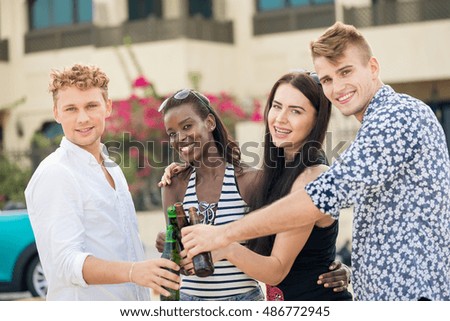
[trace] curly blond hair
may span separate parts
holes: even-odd
[[[49,92],[52,92],[54,104],[56,105],[57,95],[60,90],[72,86],[74,86],[81,90],[85,90],[96,87],[101,89],[103,97],[107,102],[108,98],[108,88],[109,78],[99,67],[91,65],[75,64],[74,65],[61,71],[57,70],[52,70],[50,74]]]

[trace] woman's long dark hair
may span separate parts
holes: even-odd
[[[165,114],[168,110],[183,104],[191,104],[195,107],[193,109],[202,120],[205,120],[209,114],[212,114],[215,119],[216,125],[212,133],[215,141],[215,145],[217,148],[220,155],[229,163],[233,164],[237,171],[242,170],[241,163],[241,152],[239,147],[235,140],[230,135],[226,127],[223,122],[214,110],[207,99],[203,98],[203,95],[198,93],[195,96],[191,91],[186,98],[180,100],[173,97],[173,96],[169,98],[162,112]]]
[[[297,178],[307,167],[315,165],[327,163],[325,155],[322,149],[322,144],[325,138],[326,133],[331,113],[331,103],[325,96],[321,86],[317,79],[304,72],[292,72],[284,75],[275,83],[270,92],[266,105],[264,114],[265,122],[264,154],[264,161],[258,183],[255,187],[255,191],[249,205],[251,210],[255,210],[271,203],[287,195],[290,191],[294,182]],[[270,134],[268,122],[268,113],[272,106],[273,99],[278,88],[282,84],[289,84],[298,90],[306,96],[315,108],[317,113],[314,125],[309,135],[294,157],[293,161],[287,162],[284,156],[284,149],[276,147],[273,142]],[[264,255],[270,255],[274,243],[275,235],[264,237],[248,241],[248,247],[257,252]],[[292,211],[298,211],[302,209],[293,208]]]

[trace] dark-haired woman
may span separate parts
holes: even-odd
[[[193,206],[197,208],[200,200],[209,204],[217,204],[217,208],[212,217],[208,217],[210,223],[218,225],[227,223],[239,219],[246,213],[247,207],[245,200],[249,201],[249,173],[253,170],[242,168],[240,161],[240,151],[237,144],[229,136],[225,126],[210,105],[208,98],[195,91],[186,89],[178,92],[169,98],[161,105],[160,110],[164,115],[164,123],[172,148],[179,154],[180,158],[191,165],[188,169],[172,179],[171,185],[163,188],[163,207],[166,214],[167,207],[179,201],[183,202],[185,211]],[[182,285],[180,291],[181,300],[199,301],[204,300],[264,300],[264,295],[257,281],[247,275],[227,260],[223,260],[215,263],[215,270],[213,275],[203,278],[192,275],[182,276]]]
[[[249,205],[252,210],[268,205],[294,191],[302,188],[327,169],[327,162],[321,147],[325,137],[331,111],[331,104],[327,99],[315,74],[295,72],[282,76],[274,85],[269,95],[265,110],[265,129],[264,160],[262,170],[258,174],[258,184],[255,184]],[[328,216],[304,228],[280,233],[267,237],[251,240],[246,247],[236,243],[217,251],[216,256],[225,258],[252,277],[271,286],[277,286],[277,295],[285,300],[352,300],[352,294],[347,291],[345,282],[341,280],[343,288],[328,288],[317,283],[317,276],[326,272],[335,258],[338,222]],[[268,286],[268,296],[275,297],[271,294],[272,288]],[[291,211],[302,211],[298,207]]]

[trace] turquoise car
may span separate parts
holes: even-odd
[[[16,292],[29,291],[33,297],[45,297],[47,290],[47,283],[39,259],[34,236],[26,210],[13,210],[11,211],[0,211],[0,292]]]

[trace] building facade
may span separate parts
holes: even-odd
[[[47,90],[49,70],[80,62],[98,65],[110,75],[110,96],[114,99],[122,99],[130,95],[130,80],[142,74],[155,83],[159,92],[165,94],[191,85],[192,75],[198,75],[200,91],[213,92],[227,91],[236,96],[244,107],[254,98],[264,100],[275,80],[284,73],[294,68],[313,69],[308,44],[337,20],[356,25],[372,44],[374,55],[380,60],[382,80],[396,89],[426,101],[434,109],[446,132],[450,138],[450,41],[450,0],[0,0],[0,148],[5,153],[29,150],[32,135],[53,122],[51,97]],[[346,118],[335,111],[330,128],[332,140],[328,141],[330,148],[351,140],[359,124],[352,118]],[[239,142],[261,140],[261,132],[251,126],[251,130],[241,129],[237,131]]]

